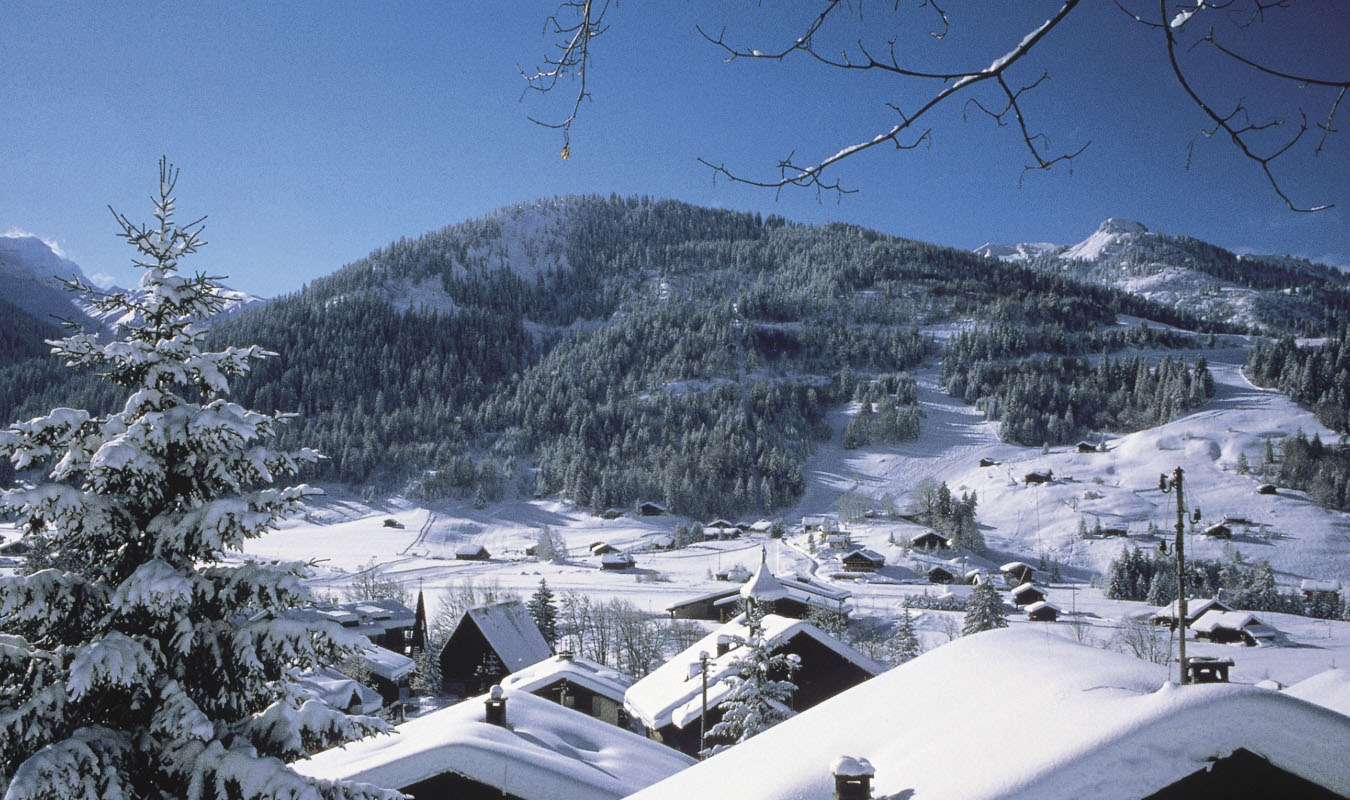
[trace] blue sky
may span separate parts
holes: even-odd
[[[802,60],[729,63],[693,30],[698,23],[764,51],[795,37],[808,18],[746,0],[646,4],[625,1],[610,11],[611,30],[596,42],[590,101],[572,131],[572,161],[559,160],[560,135],[529,123],[527,115],[560,116],[565,98],[525,97],[516,65],[535,66],[549,46],[541,31],[550,3],[136,3],[20,3],[10,6],[0,42],[0,151],[10,154],[0,172],[0,230],[25,230],[53,240],[87,271],[132,281],[131,250],[118,239],[106,205],[145,220],[161,153],[183,168],[178,205],[184,215],[208,215],[208,246],[184,267],[228,276],[231,285],[266,296],[287,292],[401,237],[413,237],[512,203],[560,194],[640,194],[781,215],[800,222],[846,221],[904,236],[970,249],[986,241],[1078,241],[1110,215],[1136,219],[1162,232],[1191,235],[1239,251],[1292,253],[1350,268],[1350,131],[1331,137],[1321,155],[1311,156],[1313,139],[1277,168],[1297,202],[1338,204],[1319,215],[1292,215],[1266,185],[1260,170],[1219,139],[1199,141],[1187,170],[1187,144],[1205,122],[1170,79],[1158,33],[1131,22],[1110,2],[1087,0],[1011,78],[1022,83],[1050,76],[1026,101],[1032,127],[1049,135],[1052,151],[1093,143],[1073,167],[1021,176],[1026,157],[1016,134],[954,103],[933,115],[931,143],[909,153],[879,147],[842,166],[837,176],[861,192],[840,199],[806,190],[770,191],[715,181],[698,156],[762,177],[789,151],[808,162],[888,128],[895,116],[885,103],[913,109],[936,85],[912,88],[884,75],[833,72]],[[926,35],[932,15],[913,0],[914,33],[897,43],[917,61],[981,67],[1058,8],[1058,2],[946,3],[952,32],[940,42]],[[1236,34],[1248,52],[1275,58],[1281,66],[1344,81],[1350,72],[1350,2],[1312,0]],[[1263,81],[1240,87],[1251,103],[1272,99]],[[1269,108],[1291,109],[1287,95]],[[854,25],[846,37],[873,34]]]

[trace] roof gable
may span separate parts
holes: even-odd
[[[553,653],[525,606],[519,601],[509,601],[501,603],[469,609],[458,624],[463,625],[465,619],[471,620],[498,656],[506,670],[513,672],[550,657]]]

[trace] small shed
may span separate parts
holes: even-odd
[[[655,502],[647,501],[640,504],[637,508],[641,516],[661,516],[667,514],[667,509],[663,506]]]
[[[1056,622],[1062,610],[1058,607],[1046,601],[1037,601],[1026,606],[1026,612],[1029,621],[1038,622]]]
[[[967,585],[977,585],[988,579],[980,568],[974,568],[966,571],[963,576],[963,583]]]
[[[1210,538],[1219,539],[1232,539],[1232,529],[1227,525],[1223,523],[1217,523],[1206,528],[1202,531],[1202,535]]]
[[[1000,571],[1011,580],[1016,582],[1017,585],[1031,581],[1035,570],[1029,565],[1020,561],[1013,561],[1005,564],[1000,567]]]
[[[1268,495],[1274,495],[1278,494],[1277,487],[1273,484],[1266,483],[1268,484],[1261,484],[1257,489],[1257,494]]]
[[[1037,471],[1027,473],[1024,477],[1024,482],[1026,485],[1041,484],[1046,484],[1053,481],[1053,470],[1047,470],[1043,472]]]
[[[999,463],[997,460],[988,457],[979,459],[979,467],[985,468],[995,466]]]
[[[456,560],[488,560],[490,555],[486,548],[480,544],[465,544],[458,547],[455,551],[455,556]]]
[[[607,509],[600,514],[600,517],[607,520],[617,519],[623,516],[623,511],[617,508],[612,507]]]
[[[942,536],[936,532],[931,530],[927,530],[910,537],[910,543],[912,547],[923,549],[931,549],[936,550],[948,547],[949,543],[947,538]]]
[[[951,584],[955,577],[951,571],[941,566],[936,565],[929,568],[925,574],[929,582],[935,584]]]
[[[863,548],[858,548],[847,553],[840,558],[846,572],[856,572],[873,573],[885,565],[885,557],[869,549]]]
[[[601,568],[605,570],[620,570],[634,567],[636,562],[632,556],[628,553],[615,551],[604,554],[601,558]]]
[[[1128,537],[1128,528],[1112,527],[1102,528],[1102,536],[1107,537]]]
[[[1304,579],[1300,585],[1300,590],[1306,603],[1327,602],[1333,602],[1338,600],[1342,586],[1339,580],[1322,580]]]
[[[1079,453],[1093,453],[1098,451],[1097,445],[1086,441],[1079,441],[1076,446],[1076,451]]]
[[[589,548],[592,555],[598,556],[602,556],[608,553],[618,552],[618,548],[606,542],[594,542]]]
[[[1032,604],[1045,601],[1045,594],[1043,590],[1029,581],[1018,586],[1011,591],[1011,598],[1015,606],[1028,606]]]

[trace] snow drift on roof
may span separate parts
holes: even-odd
[[[472,699],[397,726],[393,735],[379,735],[326,751],[292,765],[299,774],[333,780],[347,780],[399,789],[451,771],[526,800],[616,800],[689,766],[694,760],[663,745],[520,690],[507,690],[507,728],[485,723],[483,698]]]
[[[1312,676],[1285,689],[1286,694],[1320,705],[1350,717],[1350,670],[1342,668],[1333,668]]]
[[[1350,793],[1350,760],[1345,759],[1345,742],[1350,741],[1350,718],[1280,693],[1236,684],[1178,686],[1166,682],[1167,668],[1019,626],[960,638],[843,693],[634,796],[631,800],[658,800],[716,796],[750,800],[781,800],[831,797],[830,763],[841,754],[867,759],[875,769],[874,796],[964,800],[1003,798],[1137,800],[1209,766],[1211,760],[1243,747],[1266,758],[1276,766],[1343,794]],[[1017,719],[1016,736],[998,720]]]
[[[582,656],[553,656],[509,675],[500,682],[504,689],[515,689],[527,692],[533,692],[563,678],[574,684],[611,699],[621,705],[625,693],[633,682],[633,678],[612,668]]]

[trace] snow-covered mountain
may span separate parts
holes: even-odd
[[[37,237],[28,235],[0,235],[0,297],[44,322],[72,321],[91,329],[102,327],[77,303],[74,295],[63,288],[61,279],[77,279],[88,283],[88,278],[76,263],[57,254],[52,247]]]
[[[1327,293],[1350,295],[1350,280],[1340,271],[1291,256],[1240,255],[1188,236],[1173,236],[1149,230],[1144,224],[1130,219],[1108,218],[1084,240],[1067,246],[1038,242],[981,245],[974,253],[1006,261],[1023,263],[1080,280],[1107,285],[1215,320],[1267,331],[1296,326],[1300,320],[1319,320],[1324,316],[1318,305],[1334,302]]]
[[[87,284],[93,283],[77,263],[59,254],[55,248],[37,236],[7,234],[0,237],[0,298],[20,308],[39,320],[49,322],[72,321],[89,330],[103,330],[115,324],[116,320],[90,306],[78,295],[67,290],[61,281],[75,279]],[[221,313],[228,315],[266,301],[249,293],[226,287],[221,291],[227,302]],[[126,291],[116,286],[106,286],[107,291]]]

